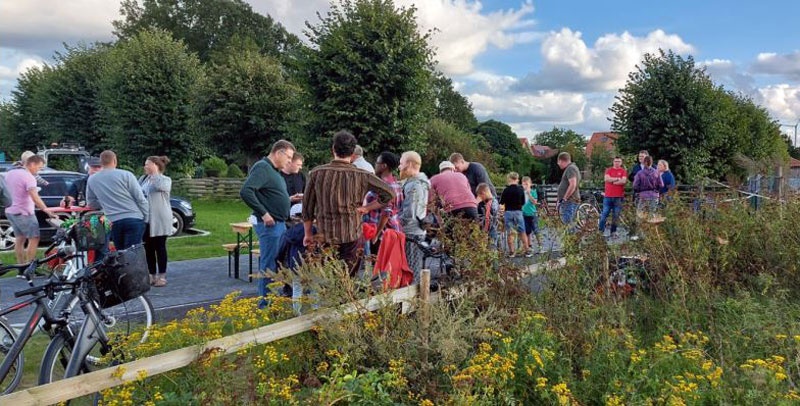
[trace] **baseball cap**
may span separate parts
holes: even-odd
[[[447,169],[454,169],[455,167],[453,163],[449,161],[442,161],[439,165],[439,170],[441,171]]]
[[[29,158],[35,155],[33,152],[28,150],[28,151],[23,152],[21,156],[21,162],[24,164],[27,160]]]

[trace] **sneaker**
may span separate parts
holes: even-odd
[[[525,253],[525,257],[527,258],[531,258],[535,255],[534,254],[533,250],[529,250]]]
[[[510,259],[511,258],[515,258],[516,256],[516,252],[513,252],[508,255]]]

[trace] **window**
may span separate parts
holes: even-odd
[[[65,176],[61,175],[59,176],[43,176],[49,183],[47,186],[42,186],[39,194],[43,197],[63,197],[67,195],[71,186],[79,178],[75,176]]]

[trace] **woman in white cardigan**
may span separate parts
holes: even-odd
[[[171,179],[163,174],[169,159],[165,156],[149,156],[144,164],[145,174],[139,180],[143,192],[149,203],[149,220],[144,235],[144,242],[151,284],[156,287],[166,286],[167,256],[166,240],[172,233],[172,214],[170,202]]]

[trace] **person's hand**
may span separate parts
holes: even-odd
[[[274,226],[275,224],[275,222],[271,215],[269,213],[265,213],[262,217],[262,220],[266,226]]]
[[[357,210],[358,214],[363,215],[369,213],[369,209],[365,206],[361,206],[355,209]]]
[[[308,247],[315,245],[314,244],[314,240],[313,235],[307,234],[305,234],[303,240],[303,246]]]
[[[301,201],[303,198],[303,193],[299,193],[292,195],[290,198],[291,202],[295,203]]]
[[[54,219],[59,219],[58,215],[57,215],[54,213],[48,211],[44,212],[47,214],[49,218]]]

